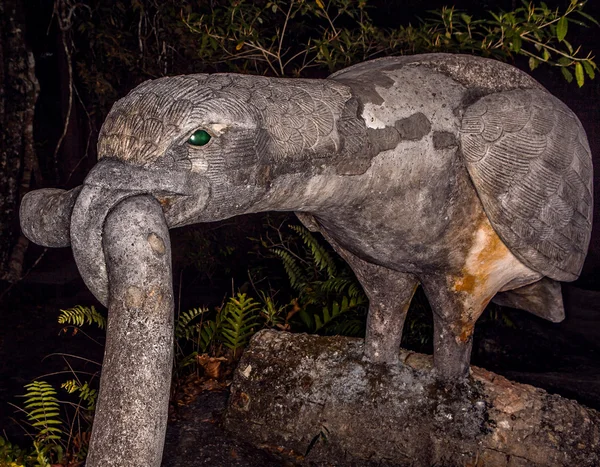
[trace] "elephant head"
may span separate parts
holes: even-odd
[[[90,171],[82,186],[68,192],[54,189],[39,190],[26,194],[21,205],[21,227],[28,238],[39,244],[52,247],[72,246],[74,256],[85,283],[99,301],[108,306],[110,301],[106,351],[100,387],[100,395],[88,460],[89,466],[116,465],[160,465],[167,413],[173,342],[173,302],[169,244],[162,229],[227,218],[240,214],[268,210],[295,210],[314,202],[316,193],[305,183],[321,173],[366,170],[367,164],[362,164],[365,127],[357,119],[358,104],[344,84],[320,80],[286,80],[224,74],[169,77],[143,83],[114,105],[99,133],[97,165]],[[109,272],[112,279],[109,298]]]
[[[98,164],[90,171],[82,186],[65,194],[60,190],[39,190],[26,195],[21,206],[21,224],[26,236],[36,243],[52,247],[72,245],[74,256],[85,283],[99,301],[106,305],[108,298],[108,283],[102,243],[102,230],[107,215],[120,202],[132,196],[150,194],[160,202],[169,228],[201,222],[222,220],[236,215],[270,210],[291,211],[307,211],[332,197],[324,180],[329,175],[353,175],[365,173],[381,146],[359,116],[359,104],[348,85],[334,80],[285,79],[231,74],[199,74],[161,78],[144,82],[114,104],[101,129],[98,142]]]
[[[309,178],[327,171],[346,173],[366,170],[369,162],[365,125],[357,119],[357,104],[346,85],[326,80],[275,79],[241,75],[218,74],[169,77],[143,83],[114,105],[100,131],[98,146],[98,163],[88,175],[74,205],[71,221],[71,240],[76,261],[87,285],[101,302],[106,303],[108,291],[101,241],[104,219],[113,206],[129,196],[150,194],[160,201],[169,227],[222,219],[245,213],[273,210],[298,210],[315,199],[304,184]]]

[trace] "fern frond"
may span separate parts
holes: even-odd
[[[302,226],[296,225],[290,225],[289,227],[297,233],[301,238],[303,242],[309,249],[315,264],[320,271],[327,271],[328,276],[331,278],[337,276],[337,266],[334,259],[323,245],[313,236],[309,230]]]
[[[88,382],[80,383],[76,379],[71,379],[61,384],[61,388],[65,389],[69,394],[77,393],[81,401],[87,403],[86,410],[94,411],[98,393],[96,389],[90,387]]]
[[[354,298],[359,298],[364,301],[366,297],[360,285],[356,279],[348,277],[341,276],[339,277],[331,277],[320,284],[321,291],[325,293],[342,294],[346,292],[349,297]]]
[[[366,303],[366,296],[362,287],[357,281],[353,281],[349,286],[348,289],[348,293],[350,297],[358,298],[362,298]]]
[[[39,439],[60,441],[64,432],[58,426],[64,424],[60,418],[60,405],[57,396],[56,390],[48,383],[44,381],[35,381],[25,386],[26,391],[24,409],[27,415],[27,418],[32,427],[37,431],[36,438]]]
[[[252,298],[245,295],[247,294],[238,293],[236,297],[231,297],[222,311],[222,325],[220,331],[223,344],[235,352],[247,345],[251,336],[255,333],[258,319],[260,316],[260,304]]]
[[[187,311],[180,314],[175,326],[175,335],[176,339],[180,339],[184,338],[188,340],[193,340],[198,332],[198,328],[196,324],[192,322],[197,318],[209,310],[206,308],[193,308]]]
[[[106,318],[96,310],[94,306],[88,307],[78,305],[76,306],[65,310],[61,309],[58,319],[58,324],[71,324],[80,327],[87,323],[88,325],[95,324],[101,329],[106,329]]]
[[[298,263],[298,261],[286,250],[279,248],[273,248],[272,252],[280,257],[289,280],[292,287],[297,290],[302,290],[307,280],[306,275]]]
[[[261,310],[261,316],[264,318],[266,326],[271,328],[276,326],[282,323],[284,319],[280,316],[285,312],[289,305],[279,306],[275,300],[264,291],[259,291],[260,298],[262,302],[263,306]]]
[[[178,369],[182,369],[190,365],[191,365],[195,364],[197,360],[198,352],[194,351],[182,358],[177,360],[177,367]]]
[[[322,315],[315,313],[314,317],[315,325],[315,332],[320,330],[326,326],[341,315],[350,311],[365,303],[365,301],[360,298],[344,296],[340,302],[336,301],[332,302],[331,306],[324,306],[322,310]]]
[[[217,325],[214,320],[210,320],[202,324],[199,334],[199,347],[201,353],[207,353],[208,349],[213,342],[218,333],[217,332]]]

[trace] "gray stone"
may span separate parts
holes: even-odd
[[[81,186],[69,191],[51,188],[36,190],[29,193],[24,197],[20,207],[20,221],[23,232],[27,238],[33,242],[46,247],[66,247],[71,244],[70,233],[71,216],[74,204],[82,188]]]
[[[119,204],[107,215],[103,241],[110,284],[110,292],[107,337],[100,386],[100,390],[86,465],[90,467],[131,466],[160,467],[167,423],[173,354],[173,299],[170,238],[161,207],[155,199],[147,195],[130,197]]]
[[[304,460],[301,465],[336,466],[459,467],[470,466],[508,467],[518,465],[533,467],[567,466],[596,467],[600,461],[600,413],[569,400],[528,385],[511,382],[499,375],[474,367],[472,377],[458,384],[440,385],[433,374],[430,356],[404,351],[399,354],[402,366],[373,365],[363,359],[363,342],[359,339],[286,333],[269,330],[255,334],[234,375],[224,426],[238,438],[259,446],[279,446],[281,451],[296,455]]]

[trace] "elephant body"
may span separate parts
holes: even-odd
[[[509,65],[470,56],[431,54],[373,60],[343,70],[324,80],[282,79],[227,74],[169,77],[143,83],[114,105],[101,130],[98,148],[100,161],[88,176],[74,204],[70,231],[75,257],[87,284],[103,302],[109,294],[101,242],[104,219],[114,204],[130,196],[150,193],[160,201],[169,227],[216,220],[261,211],[294,211],[312,230],[319,230],[355,271],[370,300],[365,352],[373,362],[395,363],[408,306],[418,283],[422,284],[434,312],[434,363],[441,377],[460,378],[468,372],[472,335],[476,320],[492,298],[557,322],[564,316],[559,282],[578,277],[590,238],[592,209],[591,153],[581,124],[567,107],[526,74]],[[200,130],[210,141],[197,145],[192,137]]]

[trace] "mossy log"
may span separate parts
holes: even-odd
[[[575,402],[528,385],[516,383],[480,368],[472,367],[468,381],[461,384],[441,384],[434,378],[431,357],[402,350],[400,356],[401,364],[396,366],[374,365],[363,359],[363,341],[358,339],[301,335],[264,330],[255,336],[236,370],[225,420],[225,427],[237,436],[256,445],[284,448],[304,457],[305,462],[310,465],[445,466],[600,466],[600,413]]]

